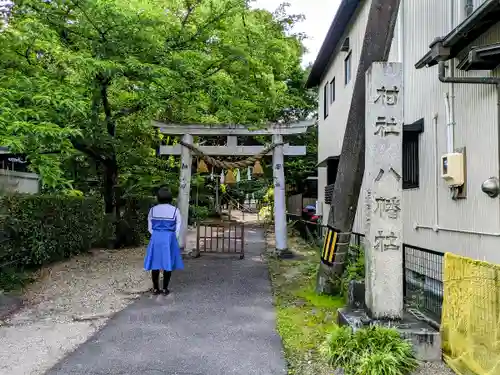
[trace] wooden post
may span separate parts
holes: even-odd
[[[350,107],[332,200],[328,224],[339,232],[333,267],[329,267],[322,263],[318,273],[317,286],[317,291],[321,293],[339,293],[341,289],[341,278],[344,271],[350,241],[350,237],[355,217],[363,178],[365,163],[365,93],[366,71],[374,61],[387,61],[391,47],[399,6],[401,0],[372,0],[369,12],[367,24]]]

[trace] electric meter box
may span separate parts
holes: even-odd
[[[456,187],[464,185],[464,157],[462,153],[450,153],[442,156],[441,161],[441,176],[450,187]]]

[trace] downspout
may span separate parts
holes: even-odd
[[[434,231],[438,231],[439,227],[439,175],[440,170],[438,158],[438,115],[437,113],[433,115],[434,128],[433,126],[434,144],[434,150],[435,174],[435,188],[434,221],[434,225],[433,227]]]
[[[447,77],[446,75],[445,62],[441,61],[438,66],[438,77],[441,82],[446,83],[462,84],[495,85],[497,92],[497,130],[498,144],[497,148],[498,152],[497,159],[498,157],[499,169],[498,174],[500,177],[500,77]],[[468,234],[488,236],[496,237],[500,237],[500,232],[484,232],[472,230],[467,230],[448,228],[437,226],[421,225],[415,222],[414,229],[428,229],[432,230]]]
[[[453,109],[454,105],[453,95],[454,91],[453,84],[451,84],[451,90],[452,94],[446,93],[444,95],[445,102],[446,124],[447,146],[447,153],[454,153],[454,128],[455,122],[454,113]],[[451,100],[449,99],[451,95]]]
[[[454,82],[450,82],[449,92],[445,94],[446,119],[447,149],[447,153],[454,153],[454,140],[455,136],[454,132],[455,128],[455,116],[454,112],[455,104],[455,91]],[[455,0],[450,0],[449,25],[449,29],[454,30]],[[455,70],[454,61],[450,59],[449,69],[450,67],[450,77],[455,77]]]
[[[404,36],[404,1],[401,1],[399,9],[398,22],[398,61],[403,64],[404,50],[403,38]]]

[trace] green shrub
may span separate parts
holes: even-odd
[[[103,217],[103,207],[101,199],[62,195],[58,196],[38,195],[16,195],[3,196],[0,200],[1,220],[0,224],[8,239],[2,242],[0,249],[0,265],[8,262],[14,264],[18,267],[34,267],[66,258],[76,254],[88,251],[96,240],[101,237]]]
[[[128,196],[125,201],[123,215],[117,229],[118,231],[118,242],[123,246],[139,246],[144,244],[149,236],[148,227],[148,215],[150,208],[154,206],[156,203],[155,199],[151,197],[133,196]]]
[[[346,375],[405,375],[415,370],[418,364],[414,357],[411,344],[407,341],[401,338],[398,332],[394,329],[377,326],[373,326],[368,328],[360,329],[354,332],[348,327],[337,327],[331,332],[322,346],[321,351],[325,358],[334,368],[342,368]]]
[[[350,256],[349,256],[346,268],[342,278],[342,292],[344,296],[347,296],[348,288],[351,281],[365,281],[365,258],[364,249],[359,246],[353,246],[351,245],[349,249]]]
[[[207,219],[211,213],[210,209],[208,207],[202,206],[190,206],[189,209],[189,215],[190,223],[193,223]]]
[[[92,247],[101,248],[112,248],[116,239],[116,231],[115,214],[104,214],[103,219],[101,225],[101,232],[100,237],[95,240]]]

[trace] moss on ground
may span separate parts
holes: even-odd
[[[317,249],[312,248],[299,239],[292,237],[290,241],[294,251],[300,255],[300,260],[279,260],[269,257],[269,264],[277,313],[277,325],[278,331],[282,338],[289,367],[289,374],[302,375],[323,375],[332,374],[332,371],[319,355],[319,347],[325,339],[328,332],[336,325],[337,309],[343,306],[344,302],[342,298],[315,294],[315,283],[318,264],[318,254]]]

